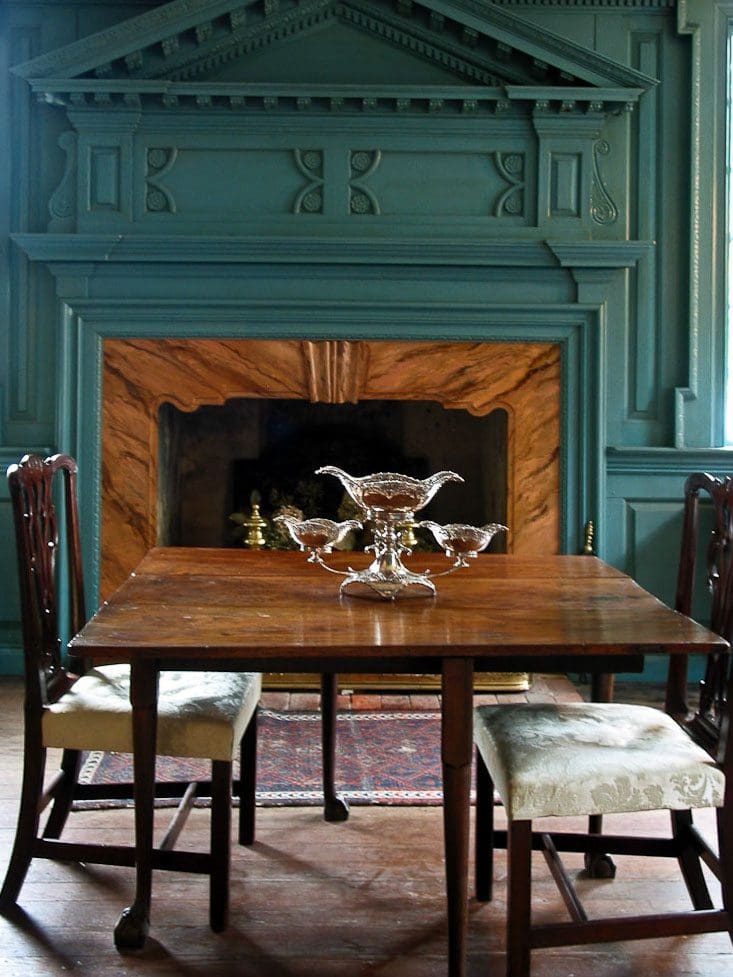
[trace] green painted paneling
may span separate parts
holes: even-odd
[[[724,327],[724,40],[733,0],[690,0],[678,11],[672,0],[501,0],[482,17],[475,4],[383,4],[381,27],[372,29],[360,11],[304,28],[296,3],[243,3],[201,25],[190,2],[186,30],[158,36],[167,11],[162,4],[8,0],[0,8],[0,112],[8,137],[0,141],[0,457],[8,462],[35,444],[74,450],[82,464],[85,544],[93,580],[98,556],[100,345],[106,335],[183,335],[489,339],[555,339],[563,349],[563,547],[578,550],[585,520],[595,519],[599,552],[667,600],[673,593],[682,483],[692,469],[732,470],[731,456],[713,450],[721,443]],[[79,82],[36,100],[49,73],[31,82],[7,70],[101,30],[106,34],[58,64]],[[7,587],[0,595],[0,668],[13,669],[19,640],[15,591]],[[237,56],[194,60],[195,54],[245,28],[263,37],[243,42]],[[13,567],[6,497],[0,491],[0,563]],[[156,12],[136,47],[122,21],[147,10]],[[630,68],[660,80],[621,100],[618,91],[636,87]],[[573,43],[604,56],[598,61]]]
[[[705,471],[722,476],[733,473],[733,451],[638,450],[632,451],[614,451],[608,458],[609,467],[605,550],[607,559],[633,576],[644,587],[670,605],[674,604],[682,520],[682,499],[685,480],[692,472]],[[700,620],[705,620],[706,594],[704,540],[707,524],[704,507],[701,513],[701,550],[698,556],[698,570],[693,614]],[[665,665],[664,658],[653,657],[646,664],[643,677],[651,681],[663,681]]]

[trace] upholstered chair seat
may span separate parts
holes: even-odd
[[[243,735],[256,710],[261,690],[261,674],[255,673],[200,672],[161,671],[160,675],[156,754],[164,756],[200,758],[230,761],[236,756]],[[129,667],[125,665],[106,665],[92,669],[77,680],[70,690],[44,711],[42,723],[44,745],[79,750],[88,749],[132,753],[132,716],[129,691]]]
[[[533,819],[549,816],[566,816],[717,807],[723,804],[725,777],[710,755],[693,741],[668,714],[651,707],[613,703],[527,704],[478,707],[475,711],[474,728],[475,741],[511,820]]]

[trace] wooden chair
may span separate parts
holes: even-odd
[[[710,655],[694,709],[687,702],[687,656],[673,655],[669,664],[665,710],[619,703],[528,704],[478,707],[474,712],[477,761],[476,850],[476,893],[479,900],[491,900],[493,849],[508,848],[508,892],[507,975],[528,977],[532,949],[731,930],[731,880],[733,876],[733,803],[732,748],[728,738],[729,652]],[[692,910],[590,919],[559,856],[560,851],[612,853],[676,859],[692,903]],[[710,627],[729,640],[733,623],[733,481],[696,473],[687,480],[676,609],[690,615],[698,544],[699,495],[710,496],[716,520],[707,551],[711,604]],[[533,820],[550,816],[600,815],[669,809],[671,818],[670,838],[533,830]],[[531,851],[542,850],[571,917],[567,922],[533,922],[531,908]],[[716,808],[719,857],[693,824],[693,809]],[[722,892],[722,906],[714,909],[701,862],[718,878]],[[494,792],[495,787],[507,812],[508,831],[494,830]]]
[[[71,457],[28,455],[8,469],[18,553],[25,666],[24,739],[24,770],[18,825],[7,874],[0,895],[0,909],[6,914],[14,908],[33,857],[115,865],[134,866],[134,847],[62,841],[60,836],[75,801],[133,797],[132,784],[90,785],[78,783],[83,749],[132,753],[132,730],[128,666],[107,665],[89,669],[86,662],[72,659],[68,670],[62,662],[60,628],[60,593],[68,592],[69,637],[85,623],[83,580],[76,487],[77,465]],[[178,809],[154,856],[154,867],[210,875],[210,926],[219,932],[227,923],[232,790],[240,796],[239,841],[250,845],[254,839],[256,731],[261,679],[257,673],[161,673],[160,679],[157,754],[211,759],[212,771],[210,782],[156,784],[156,796],[181,798]],[[174,851],[174,845],[197,796],[211,797],[210,852]],[[44,789],[45,760],[48,747],[62,748],[59,772]],[[68,557],[66,587],[58,585],[59,522]],[[242,776],[233,786],[232,757],[240,750]],[[54,495],[63,500],[64,521],[57,517]],[[40,830],[42,811],[52,805],[44,827]]]

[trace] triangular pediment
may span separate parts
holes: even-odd
[[[437,58],[424,58],[408,49],[385,43],[381,37],[363,31],[334,17],[310,31],[305,31],[252,51],[245,57],[235,58],[205,72],[207,79],[213,82],[298,85],[304,82],[303,73],[304,65],[308,68],[308,83],[322,85],[379,86],[389,80],[390,85],[463,85],[471,83]],[[486,84],[499,84],[499,79],[490,79]]]
[[[597,91],[600,101],[633,101],[654,80],[569,41],[546,32],[488,2],[467,0],[250,0],[176,0],[14,68],[15,73],[27,79],[34,89],[54,100],[81,100],[87,95],[98,97],[110,92],[137,98],[182,92],[190,96],[211,86],[286,85],[300,89],[357,86],[367,89],[406,86],[512,89],[532,89],[540,98],[540,90]]]

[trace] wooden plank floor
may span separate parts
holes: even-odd
[[[231,925],[224,934],[213,934],[207,927],[207,881],[159,872],[155,874],[152,937],[141,954],[121,956],[113,947],[112,929],[120,909],[129,903],[133,891],[131,870],[35,862],[21,894],[21,909],[13,920],[0,918],[0,973],[5,977],[61,977],[68,974],[102,977],[129,975],[212,977],[435,977],[446,973],[441,813],[439,808],[355,808],[346,824],[325,824],[317,808],[266,809],[258,811],[257,842],[252,849],[233,848]],[[534,953],[534,977],[729,977],[733,972],[733,955],[728,937],[716,935]],[[21,694],[17,680],[0,680],[0,869],[3,873],[14,831],[21,766]],[[686,904],[681,885],[674,880],[672,867],[653,868],[646,862],[620,860],[617,880],[587,884],[596,892],[592,904],[612,913],[636,898],[651,908]],[[499,854],[497,894],[490,906],[471,901],[469,976],[504,975],[505,858]],[[130,812],[110,811],[74,816],[112,840],[131,837]],[[537,905],[542,913],[562,918],[558,898],[541,862],[535,865]],[[193,846],[206,844],[207,812],[195,810],[181,840]],[[536,695],[554,695],[558,690],[551,685]],[[79,837],[92,828],[73,828]],[[664,828],[666,819],[652,818]]]

